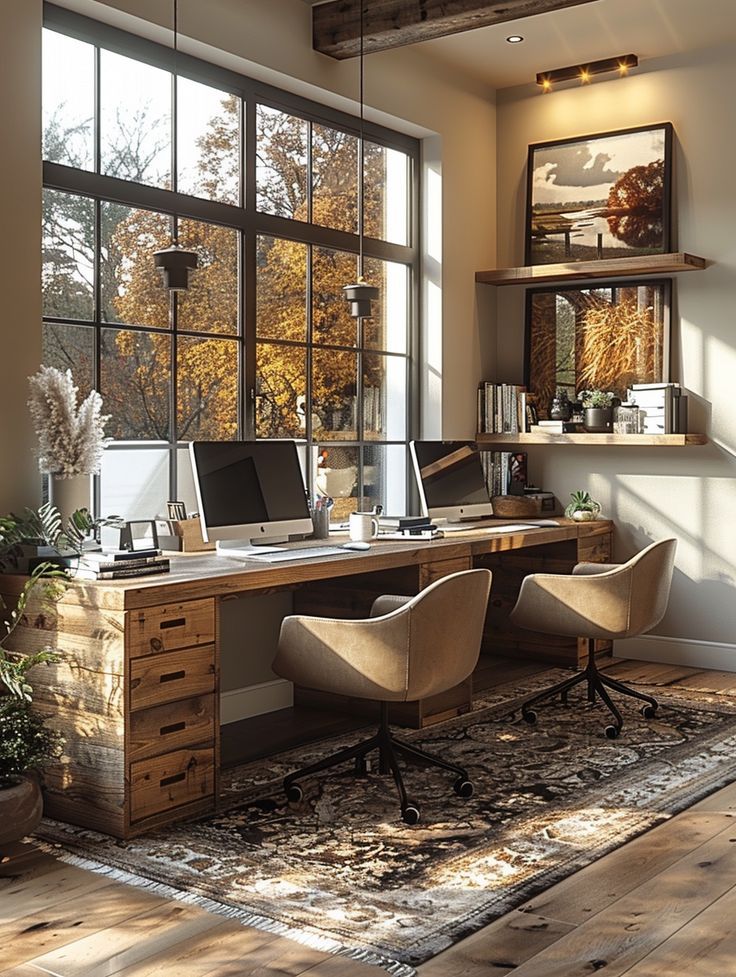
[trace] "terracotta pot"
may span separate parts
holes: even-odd
[[[7,787],[0,787],[0,854],[10,844],[33,832],[39,825],[42,815],[42,793],[38,782],[31,774],[23,777],[14,785]]]

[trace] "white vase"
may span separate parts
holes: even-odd
[[[63,478],[51,474],[49,482],[50,490],[50,500],[59,510],[65,524],[74,511],[83,508],[92,509],[91,496],[91,477],[87,474]]]

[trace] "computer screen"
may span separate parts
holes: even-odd
[[[474,443],[467,441],[412,441],[410,448],[424,514],[434,518],[445,518],[451,521],[479,518],[492,515],[492,508],[481,464],[479,453]]]
[[[236,540],[245,543],[267,543],[286,540],[289,535],[311,533],[312,527],[296,446],[293,441],[229,442],[201,442],[190,442],[190,455],[204,541]]]

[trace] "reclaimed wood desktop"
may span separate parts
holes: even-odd
[[[573,664],[581,658],[581,643],[512,629],[507,619],[524,575],[532,571],[568,572],[577,561],[609,562],[612,527],[608,520],[580,524],[560,519],[560,525],[504,535],[453,534],[451,538],[410,542],[375,542],[370,551],[284,564],[266,564],[200,554],[173,557],[171,574],[125,581],[72,582],[59,602],[51,605],[32,600],[14,638],[14,648],[29,652],[45,645],[58,649],[64,660],[41,671],[34,680],[36,705],[66,737],[63,761],[46,774],[46,813],[51,817],[125,838],[178,819],[213,811],[217,805],[220,749],[219,698],[219,605],[230,597],[293,590],[295,611],[364,617],[379,593],[414,593],[441,576],[474,566],[487,566],[495,572],[483,649]],[[438,701],[401,704],[392,719],[417,726],[469,709],[473,690],[470,680]],[[3,579],[2,591],[10,601],[22,588],[25,578],[8,576]],[[243,655],[248,653],[248,634],[243,635]]]

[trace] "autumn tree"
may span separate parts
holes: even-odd
[[[663,226],[662,222],[664,183],[664,160],[657,160],[645,165],[635,166],[624,173],[610,189],[608,199],[608,210],[612,212],[606,217],[611,233],[632,248],[649,249],[662,247]]]

